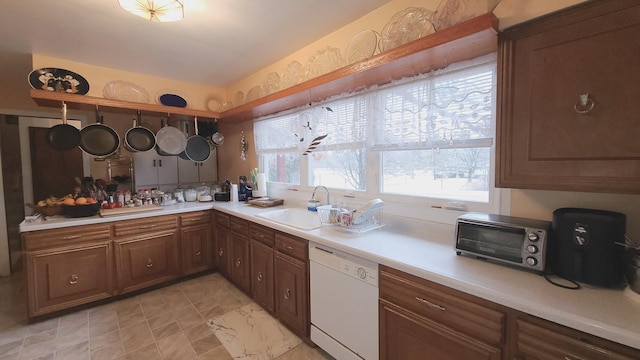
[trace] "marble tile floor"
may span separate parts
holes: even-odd
[[[206,322],[212,319],[255,303],[247,296],[232,285],[218,273],[210,274],[127,298],[31,324],[27,324],[26,307],[26,292],[23,272],[7,277],[0,278],[0,360],[17,360],[28,359],[37,360],[89,359],[93,360],[112,359],[152,360],[159,359],[183,360],[194,359],[234,359]],[[333,358],[318,348],[313,348],[302,342],[274,359],[279,360],[324,360]],[[263,353],[253,353],[253,359],[273,359],[266,348]]]

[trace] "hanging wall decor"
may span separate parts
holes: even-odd
[[[241,154],[240,156],[242,161],[246,161],[246,158],[248,149],[248,145],[247,140],[245,136],[243,131],[241,131],[241,135],[240,144]]]

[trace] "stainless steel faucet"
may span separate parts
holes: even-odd
[[[315,198],[316,191],[318,188],[322,188],[326,191],[327,195],[326,200],[326,205],[330,205],[330,194],[328,188],[324,186],[316,186],[313,191],[311,200],[313,201],[317,200]]]

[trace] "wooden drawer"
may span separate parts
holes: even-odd
[[[114,232],[116,237],[139,235],[146,234],[154,232],[177,229],[177,217],[174,215],[168,215],[166,216],[162,216],[123,221],[114,223]]]
[[[230,224],[230,215],[220,212],[216,212],[215,215],[215,223],[226,228],[229,228]]]
[[[230,226],[229,226],[232,232],[246,236],[249,236],[249,222],[245,220],[235,217],[231,216],[230,219]]]
[[[251,222],[250,229],[250,238],[260,242],[271,247],[275,246],[274,245],[275,239],[275,232],[273,229],[260,225]]]
[[[300,260],[305,261],[308,259],[308,241],[293,236],[278,232],[275,235],[275,249],[280,252],[291,256]]]
[[[472,296],[397,270],[382,266],[380,266],[380,298],[388,301],[419,315],[433,320],[492,345],[502,346],[505,340],[505,332],[506,314],[498,310],[499,305]]]
[[[184,227],[187,226],[197,225],[210,224],[211,220],[211,214],[208,210],[206,211],[201,211],[183,214],[179,216],[180,226]]]
[[[68,227],[57,229],[43,230],[31,232],[22,233],[23,243],[23,250],[30,251],[72,245],[94,241],[105,240],[110,239],[110,224],[99,224],[93,225]]]
[[[113,253],[111,241],[104,241],[75,246],[69,246],[43,251],[27,252],[26,261],[29,304],[29,316],[33,317],[110,297],[113,293],[112,276]]]
[[[640,351],[590,335],[528,315],[522,314],[516,321],[517,330],[516,334],[517,358],[522,359],[600,359],[605,360],[614,359],[618,360],[631,359],[640,359]]]

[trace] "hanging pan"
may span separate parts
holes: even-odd
[[[156,137],[152,131],[142,126],[137,125],[141,119],[140,111],[138,111],[137,116],[137,122],[135,118],[133,121],[133,127],[126,132],[125,137],[125,146],[129,151],[134,152],[145,152],[155,148],[156,144]]]
[[[64,102],[62,104],[62,124],[58,124],[50,128],[47,132],[47,141],[49,145],[58,150],[64,151],[65,150],[69,150],[79,145],[81,140],[80,130],[71,125],[67,124],[67,108]]]
[[[204,162],[209,158],[211,150],[208,141],[202,136],[198,135],[197,115],[194,119],[194,128],[195,134],[187,139],[187,145],[184,152],[188,159],[197,162]]]
[[[116,131],[110,127],[103,124],[103,117],[99,115],[98,107],[96,105],[96,123],[85,126],[80,132],[81,137],[80,148],[87,154],[98,157],[104,157],[109,156],[116,152],[120,145],[120,138]]]
[[[168,124],[170,117],[170,113],[168,115],[166,127],[163,119],[162,121],[162,127],[156,134],[156,149],[159,155],[178,155],[185,150],[187,143],[187,138],[184,133],[177,128],[169,125]]]

